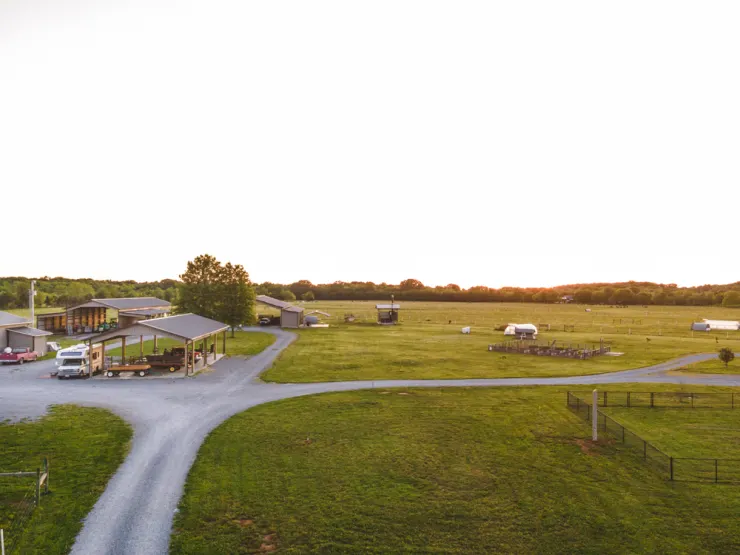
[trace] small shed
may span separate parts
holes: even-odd
[[[284,301],[265,295],[258,295],[255,300],[260,303],[280,310],[280,326],[288,328],[299,328],[303,323],[303,317],[304,309],[290,304]]]
[[[398,319],[400,304],[379,304],[375,307],[378,311],[378,318],[377,320],[379,324],[393,324],[397,323]]]
[[[52,333],[28,327],[21,327],[19,328],[12,328],[8,330],[9,346],[16,348],[27,348],[38,353],[39,357],[47,354],[47,338]]]
[[[18,316],[5,312],[0,312],[0,351],[7,347],[16,348],[28,348],[35,351],[41,356],[47,353],[46,337],[52,334],[51,333],[31,328],[31,321],[27,318]]]
[[[691,331],[701,331],[706,332],[711,331],[711,325],[705,322],[698,322],[696,323],[692,323],[691,327]]]

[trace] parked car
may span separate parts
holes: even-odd
[[[269,318],[264,317],[259,319],[259,325],[262,326],[266,326],[271,324],[271,322],[270,318]]]
[[[28,361],[35,361],[38,357],[38,353],[27,348],[13,348],[7,347],[0,355],[0,363],[4,364],[7,363],[12,363],[23,364]]]

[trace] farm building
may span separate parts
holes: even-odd
[[[70,307],[61,312],[41,314],[37,316],[37,329],[60,334],[72,335],[80,333],[89,333],[106,331],[110,327],[106,313],[110,309],[118,311],[117,327],[127,327],[141,320],[164,316],[171,312],[171,304],[166,301],[151,297],[127,298],[93,299],[85,303]]]
[[[379,324],[397,324],[400,306],[401,305],[392,303],[390,304],[379,304],[375,306],[378,311],[378,318],[377,320]]]
[[[91,351],[94,343],[103,343],[103,350],[105,342],[112,340],[121,340],[122,360],[126,360],[126,337],[139,337],[139,352],[143,347],[143,342],[146,337],[153,336],[155,353],[157,351],[157,341],[159,337],[166,337],[181,342],[185,345],[185,359],[189,361],[190,368],[195,368],[195,360],[196,343],[201,343],[205,366],[217,359],[217,354],[216,344],[219,334],[222,334],[223,348],[223,354],[226,354],[226,333],[229,325],[194,314],[184,314],[171,316],[141,320],[127,327],[114,329],[98,334],[89,334],[81,339],[88,342]]]
[[[740,330],[740,321],[735,321],[713,320],[703,319],[703,322],[710,326],[711,330],[716,331],[722,330],[723,331],[736,331]]]
[[[255,298],[257,302],[280,310],[280,326],[287,328],[299,328],[303,323],[303,317],[304,309],[290,304],[284,301],[265,295],[259,295]]]
[[[26,318],[18,316],[5,312],[0,312],[0,351],[7,347],[16,348],[28,348],[37,352],[41,357],[47,353],[47,348],[46,339],[51,333],[36,329],[31,327],[31,321]]]
[[[512,336],[528,338],[532,338],[533,339],[537,337],[538,331],[536,326],[532,324],[519,324],[509,323],[504,331],[504,336]]]
[[[691,327],[691,331],[703,331],[707,332],[711,330],[711,326],[708,323],[704,322],[700,322],[696,323],[692,323]]]

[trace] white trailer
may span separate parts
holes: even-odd
[[[535,338],[537,337],[538,331],[537,327],[533,324],[521,324],[509,323],[504,332],[504,336],[515,336],[519,337],[523,336]]]
[[[703,319],[703,322],[710,326],[712,331],[736,331],[740,330],[740,321],[711,320],[707,319]]]

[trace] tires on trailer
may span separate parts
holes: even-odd
[[[169,372],[172,373],[176,371],[177,369],[176,367],[172,366],[170,367],[169,368]]]
[[[142,370],[141,369],[138,373],[139,376],[142,377],[146,376],[146,371]]]
[[[109,377],[109,378],[114,376],[114,373],[112,371],[108,371],[107,373],[107,377]]]

